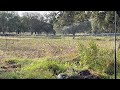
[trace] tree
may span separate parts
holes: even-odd
[[[89,21],[83,21],[85,22],[75,23],[71,24],[73,25],[64,26],[62,30],[64,34],[73,34],[73,40],[75,37],[76,32],[77,33],[81,33],[81,32],[85,33],[86,32],[90,32],[91,28],[91,22]]]
[[[57,20],[57,19],[59,12],[53,11],[48,14],[46,14],[44,15],[46,19],[44,20],[47,22],[53,25],[54,25],[54,24]]]
[[[9,31],[10,31],[14,32],[15,30],[16,34],[20,34],[21,32],[21,19],[19,15],[15,13],[11,13],[12,17],[13,18],[9,19],[8,24],[9,22],[9,28],[10,26]]]
[[[42,34],[40,33],[44,32],[48,35],[51,31],[53,34],[53,31],[55,35],[55,31],[53,29],[53,25],[49,23],[45,22],[45,21],[44,17],[40,14],[36,13],[24,13],[23,16],[23,22],[25,23],[26,27],[27,29],[28,27],[28,31],[31,32],[31,36],[35,31],[35,35],[37,33],[38,34]]]
[[[83,11],[62,11],[64,12],[60,12],[62,13],[58,16],[56,24],[55,23],[56,28],[61,28],[58,30],[61,30],[64,26],[68,26],[73,24],[74,23],[78,23],[86,21],[89,21],[91,14],[91,12],[87,11],[89,12]],[[76,31],[75,30],[75,32],[76,32]]]
[[[1,33],[2,31],[4,35],[7,30],[8,26],[7,25],[8,17],[7,13],[9,12],[6,11],[0,11],[0,21]]]
[[[106,11],[105,24],[105,30],[106,28],[105,32],[109,33],[113,33],[114,31],[113,32],[114,28],[114,17],[115,19],[114,15],[115,16],[113,11],[108,11],[107,13]]]
[[[113,11],[93,11],[91,16],[92,30],[93,33],[99,33],[103,32],[108,33],[113,33],[114,31],[114,21],[115,17],[113,16],[115,16]],[[117,23],[118,25],[120,18],[119,20],[117,15]],[[119,28],[119,27],[120,26],[116,27]]]
[[[12,11],[7,12],[9,11],[3,11],[5,12],[1,12],[0,15],[0,24],[1,30],[3,33],[4,34],[6,32],[10,32],[8,33],[12,32],[16,32],[15,31],[19,33],[20,31],[20,18],[18,14]]]
[[[92,32],[93,33],[103,33],[101,32],[109,33],[113,33],[114,31],[114,12],[112,11],[64,11],[50,12],[50,13],[45,15],[45,17],[38,13],[23,13],[23,16],[19,17],[21,16],[17,15],[19,14],[12,11],[1,11],[0,14],[0,34],[1,32],[4,34],[7,32],[12,33],[10,32],[15,32],[18,34],[20,34],[22,32],[31,32],[31,36],[34,32],[36,34],[40,34],[45,31],[46,35],[51,34],[49,33],[56,34],[56,31],[60,33],[65,30],[65,32],[72,34],[73,34],[74,37],[76,33],[86,32],[88,33]],[[120,32],[120,28],[119,23],[120,25],[120,19],[117,14],[117,32]],[[70,28],[65,28],[68,27]]]
[[[99,32],[98,29],[98,15],[99,11],[93,11],[91,17],[91,21],[92,29],[92,33],[98,33]]]
[[[74,20],[75,22],[79,22],[88,21],[89,16],[86,14],[90,14],[84,11],[74,11]]]
[[[55,35],[56,33],[57,32],[53,29],[53,25],[49,24],[50,23],[43,22],[42,25],[43,32],[45,32],[48,37],[49,32],[50,33],[51,33]]]

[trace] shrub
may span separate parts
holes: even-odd
[[[94,63],[94,62],[97,58],[99,50],[97,47],[98,46],[94,43],[96,42],[91,41],[89,42],[89,46],[87,47],[83,45],[80,44],[80,50],[79,48],[80,52],[80,57],[81,61],[80,62],[83,66],[83,64],[88,65],[89,63],[89,65],[93,63]]]

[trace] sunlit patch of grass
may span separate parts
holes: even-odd
[[[11,72],[7,73],[9,72],[5,72],[1,74],[0,73],[0,78],[6,78],[10,79],[8,78],[12,79],[10,78],[17,79],[22,78],[26,78],[30,79],[28,78],[35,79],[45,79],[56,78],[56,77],[55,75],[61,72],[63,72],[67,69],[67,65],[65,64],[63,64],[58,61],[52,61],[46,59],[48,58],[35,59],[37,60],[29,59],[19,59],[15,58],[17,59],[13,59],[5,60],[5,62],[6,62],[10,61],[15,62],[18,64],[18,63],[22,65],[20,69],[16,69],[15,71]]]
[[[61,73],[66,73],[70,74],[71,72],[73,75],[74,71],[67,72],[69,71],[67,70],[78,70],[78,71],[83,69],[84,68],[80,69],[82,68],[80,67],[74,63],[67,62],[65,61],[53,60],[49,60],[49,58],[47,57],[43,57],[45,58],[35,59],[25,59],[13,58],[5,60],[4,61],[4,65],[7,62],[14,62],[18,64],[21,64],[21,68],[19,68],[13,71],[9,72],[4,72],[0,74],[0,78],[15,79],[27,79],[25,78],[30,79],[55,79],[58,74]]]

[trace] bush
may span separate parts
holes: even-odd
[[[102,47],[100,50],[94,41],[90,41],[87,46],[84,45],[80,43],[79,46],[80,59],[80,63],[81,67],[85,67],[85,66],[89,68],[87,69],[90,69],[98,73],[103,74],[103,78],[104,77],[104,73],[108,75],[108,76],[114,74],[114,63],[112,62],[114,58],[113,59],[114,54],[113,50],[106,49],[102,49]],[[118,67],[117,65],[117,72],[118,74],[118,69],[120,69],[120,63],[117,63]],[[110,63],[111,62],[113,63]]]
[[[80,57],[81,61],[80,62],[82,66],[83,64],[86,65],[91,65],[93,62],[94,64],[94,62],[97,58],[98,57],[99,49],[98,49],[96,44],[94,43],[96,42],[91,41],[90,40],[89,45],[90,46],[86,47],[85,46],[80,44],[80,50],[79,48],[80,52]]]

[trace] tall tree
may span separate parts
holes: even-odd
[[[8,14],[7,13],[9,12],[5,11],[0,11],[0,21],[1,33],[2,31],[4,35],[8,28],[8,24],[7,26],[8,22],[7,24],[8,18]]]

